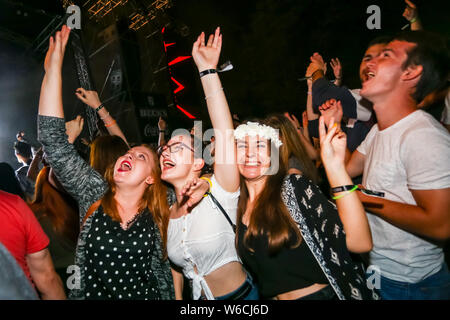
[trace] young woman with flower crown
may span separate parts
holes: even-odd
[[[326,199],[317,186],[303,175],[287,175],[288,164],[280,155],[285,147],[280,140],[277,130],[265,125],[263,120],[262,124],[249,122],[236,128],[235,133],[237,148],[237,163],[242,178],[237,218],[237,241],[238,252],[246,268],[255,278],[263,298],[292,300],[297,299],[370,299],[377,298],[376,294],[367,288],[363,270],[352,262],[349,251],[359,253],[370,251],[372,247],[371,233],[363,207],[352,187],[349,192],[336,190],[337,207]],[[322,117],[320,121],[321,153],[331,187],[351,185],[351,180],[345,170],[344,161],[346,138],[344,133],[338,131],[332,120],[327,134]]]

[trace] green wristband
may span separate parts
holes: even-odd
[[[349,194],[359,188],[358,187],[356,184],[353,188],[346,193],[342,194],[338,196],[333,196],[332,199],[335,200],[339,199]]]

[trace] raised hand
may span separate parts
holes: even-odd
[[[323,59],[321,55],[320,54],[316,52],[310,57],[311,63],[315,64],[317,65],[319,69],[321,69],[324,73],[325,74],[327,69],[326,64]]]
[[[208,41],[205,46],[205,33],[203,32],[199,35],[196,41],[194,42],[192,52],[192,56],[197,67],[200,72],[209,69],[216,69],[219,59],[221,50],[222,42],[222,36],[220,33],[220,27],[217,27],[214,34],[211,34],[208,39]]]
[[[101,102],[96,91],[92,91],[86,90],[83,88],[77,88],[75,94],[79,100],[80,99],[83,103],[84,103],[94,109],[95,109],[101,105]]]
[[[324,119],[325,124],[328,124],[331,120],[332,119],[339,125],[338,127],[338,131],[339,131],[341,120],[342,122],[343,112],[341,102],[334,99],[329,99],[319,107],[319,110]]]
[[[159,117],[158,125],[158,129],[161,131],[165,131],[167,128],[167,124],[165,120],[161,117]]]
[[[49,48],[46,55],[44,62],[44,69],[46,73],[51,70],[55,70],[60,71],[62,66],[65,50],[69,38],[70,32],[70,28],[63,24],[61,31],[56,32],[55,37],[51,36],[49,40]]]
[[[417,8],[415,4],[408,0],[405,0],[406,6],[406,7],[403,13],[403,17],[404,17],[409,21],[410,21],[416,18],[417,20],[418,15]]]
[[[188,197],[188,199],[186,203],[189,208],[194,206],[203,199],[203,197],[210,187],[209,183],[206,180],[198,178],[194,178],[186,183],[181,192],[182,196]]]
[[[84,124],[84,119],[79,115],[73,120],[69,121],[65,123],[66,127],[66,134],[68,135],[68,139],[69,143],[73,144],[77,137],[81,134]]]
[[[341,79],[342,77],[342,67],[340,62],[338,58],[334,58],[336,59],[331,59],[330,64],[333,70],[334,75],[336,79]]]
[[[320,139],[321,155],[322,161],[325,167],[329,169],[334,169],[341,168],[345,167],[344,160],[345,162],[345,157],[347,141],[346,135],[342,131],[338,131],[337,123],[334,122],[334,118],[331,118],[328,124],[328,132],[325,126],[325,119],[322,115],[319,120],[319,133]]]
[[[296,129],[299,129],[301,127],[299,122],[297,118],[292,114],[287,113],[289,112],[285,112],[284,115],[293,125]]]

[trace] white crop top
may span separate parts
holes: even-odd
[[[167,248],[169,259],[176,265],[182,268],[185,277],[192,280],[193,292],[193,299],[198,300],[201,295],[202,288],[205,295],[208,300],[214,300],[214,296],[208,286],[204,277],[213,271],[226,264],[234,261],[241,262],[238,256],[235,246],[235,233],[223,214],[209,196],[202,199],[200,203],[191,211],[191,213],[176,219],[170,219],[168,230]],[[225,210],[235,225],[236,219],[237,205],[240,191],[232,193],[225,191],[218,183],[213,174],[211,179],[212,185],[211,192]],[[196,265],[198,274],[193,270]]]

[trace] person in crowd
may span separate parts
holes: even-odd
[[[268,126],[267,122],[242,125],[236,129],[238,167],[242,178],[237,219],[237,245],[239,254],[248,270],[254,275],[260,289],[260,293],[264,298],[281,299],[371,299],[377,296],[365,286],[364,271],[352,262],[349,251],[358,253],[370,251],[372,247],[370,229],[362,206],[356,194],[340,186],[351,185],[351,181],[345,170],[344,162],[345,148],[345,134],[341,132],[337,133],[337,127],[330,122],[330,130],[326,136],[322,117],[322,138],[321,148],[322,158],[331,184],[335,192],[338,209],[326,199],[317,186],[302,175],[287,175],[288,164],[281,156],[277,156],[278,149],[282,143],[276,130]],[[274,160],[278,160],[278,170],[273,170]]]
[[[286,116],[281,114],[275,114],[267,117],[265,120],[266,124],[280,131],[280,139],[283,144],[280,148],[281,157],[283,158],[284,163],[288,163],[288,174],[302,174],[309,179],[315,184],[318,184],[319,179],[317,170],[313,163],[309,157],[306,150],[299,137],[303,133],[299,133]]]
[[[152,149],[144,145],[131,148],[108,169],[105,175],[106,181],[78,155],[73,146],[67,141],[64,128],[64,115],[61,96],[61,69],[65,49],[71,29],[64,25],[51,40],[44,64],[45,73],[42,85],[39,107],[38,127],[39,139],[47,156],[47,160],[66,191],[77,201],[80,211],[80,230],[75,261],[79,268],[78,286],[71,290],[70,297],[76,299],[174,299],[173,283],[168,260],[164,258],[165,239],[161,239],[161,227],[168,212],[166,189],[160,179],[160,171],[156,155]]]
[[[5,247],[0,242],[0,270],[3,270],[0,274],[0,300],[37,300],[38,297],[33,287],[18,264]]]
[[[381,269],[381,296],[385,299],[449,299],[450,277],[440,242],[447,240],[450,235],[450,135],[432,116],[417,108],[417,104],[428,94],[445,86],[449,73],[449,58],[444,41],[436,35],[422,31],[410,31],[396,36],[383,50],[381,54],[367,64],[369,79],[362,84],[361,95],[372,102],[378,122],[371,130],[364,141],[353,154],[347,165],[347,170],[351,177],[363,173],[363,187],[385,193],[383,198],[358,193],[367,211],[375,246],[368,256],[369,263]]]
[[[16,175],[21,187],[25,194],[29,199],[32,199],[34,192],[34,186],[33,182],[29,180],[27,176],[28,170],[32,160],[32,154],[31,147],[28,143],[16,141],[14,145],[15,154],[18,162],[23,165],[16,170]]]
[[[242,267],[234,245],[235,235],[232,225],[236,220],[236,211],[239,194],[239,174],[235,160],[235,146],[233,136],[233,122],[220,80],[216,70],[222,45],[222,36],[218,27],[214,35],[210,35],[205,46],[205,34],[202,32],[193,45],[192,56],[199,71],[209,114],[215,133],[215,152],[214,173],[211,178],[211,188],[208,196],[193,206],[182,195],[183,188],[189,180],[196,182],[205,166],[205,162],[202,156],[200,139],[188,133],[173,135],[166,145],[160,146],[159,151],[162,171],[161,179],[169,183],[174,187],[177,199],[170,209],[170,219],[168,223],[167,248],[169,258],[173,265],[172,271],[174,279],[176,299],[182,299],[183,275],[192,281],[192,297],[196,300],[258,300],[258,291],[251,278]],[[223,210],[219,209],[219,203]]]
[[[118,158],[127,152],[129,148],[125,141],[118,136],[114,135],[108,135],[104,136],[99,136],[95,138],[90,147],[90,166],[93,168],[103,176],[106,174],[108,167],[115,164]]]
[[[0,164],[0,190],[20,196],[23,200],[26,200],[25,194],[21,187],[14,170],[8,163],[2,162]]]
[[[79,232],[79,226],[78,207],[76,201],[68,194],[64,190],[52,170],[49,166],[45,166],[40,172],[36,182],[34,199],[30,206],[44,231],[50,240],[49,249],[55,269],[59,276],[63,279],[63,283],[66,283],[68,277],[67,268],[74,264],[76,244]]]
[[[309,158],[312,160],[316,160],[320,158],[319,153],[312,143],[307,130],[308,123],[305,124],[304,117],[305,119],[305,114],[302,114],[302,122],[303,126],[301,126],[298,120],[295,116],[294,114],[291,114],[285,111],[284,116],[289,120],[296,130],[297,135],[303,147],[307,153]]]
[[[53,264],[48,248],[49,240],[39,224],[35,216],[25,202],[18,196],[0,190],[0,215],[1,219],[0,228],[0,243],[4,245],[11,254],[22,269],[30,283],[34,285],[42,299],[47,300],[66,299],[61,279],[55,271]]]

